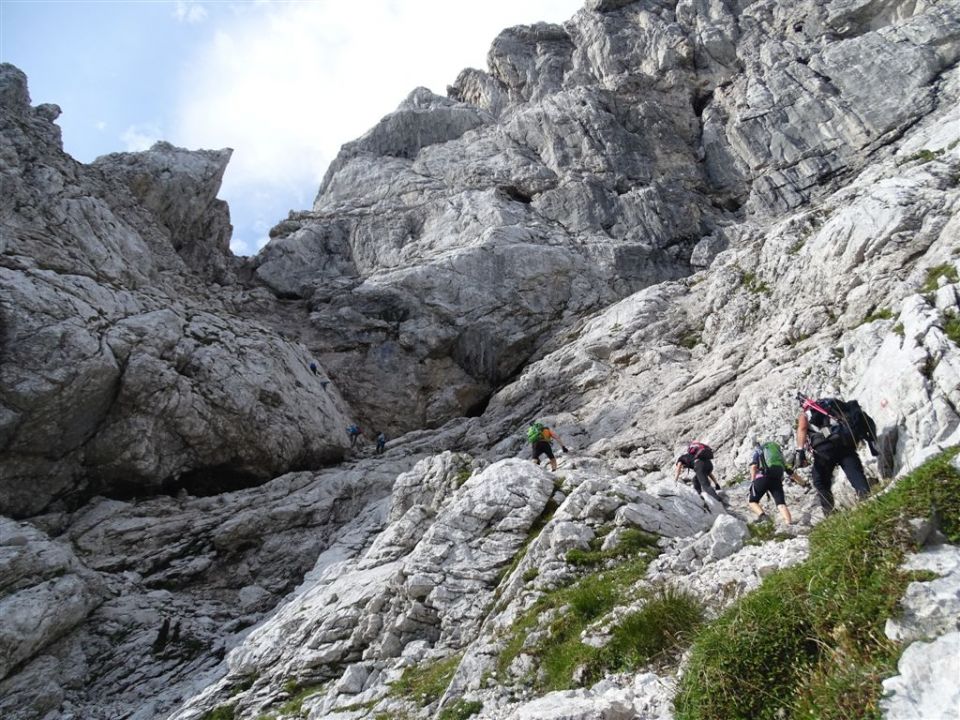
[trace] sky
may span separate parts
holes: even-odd
[[[57,103],[66,152],[84,163],[110,152],[144,150],[160,139],[191,149],[232,147],[234,151],[219,196],[229,203],[234,230],[231,246],[236,254],[251,255],[267,241],[269,229],[295,210],[310,209],[326,169],[343,144],[362,135],[420,85],[442,95],[464,67],[486,68],[486,53],[499,31],[515,25],[568,20],[585,0],[484,0],[475,3],[452,0],[125,0],[0,0],[0,61],[13,63],[27,74],[32,104]]]

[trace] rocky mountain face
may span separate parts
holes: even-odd
[[[337,156],[311,208],[278,223],[260,255],[245,260],[229,255],[229,209],[215,197],[231,151],[186,151],[161,142],[147,152],[109,155],[85,166],[63,153],[53,105],[31,106],[23,73],[0,65],[0,713],[10,718],[311,718],[673,718],[677,663],[579,681],[563,693],[539,690],[534,652],[502,661],[517,623],[525,622],[534,645],[564,607],[543,609],[546,597],[585,574],[570,551],[615,553],[640,532],[649,561],[629,583],[635,593],[584,630],[584,641],[603,647],[613,626],[658,588],[679,587],[695,595],[712,619],[771,575],[808,557],[807,529],[823,517],[812,493],[787,487],[797,526],[760,546],[748,543],[745,469],[756,438],[792,445],[796,391],[857,398],[877,421],[882,454],[863,458],[875,479],[901,475],[941,447],[960,444],[960,3],[871,0],[772,2],[590,0],[567,24],[508,28],[491,44],[487,70],[464,70],[442,98],[421,88]],[[957,548],[940,546],[909,561],[938,578],[913,584],[887,634],[909,645],[883,711],[892,718],[915,712],[922,695],[947,708],[956,695],[923,687],[924,662],[956,662]],[[672,480],[677,449],[693,438],[712,444],[729,503],[725,506]],[[555,475],[527,461],[524,430],[535,417],[555,428],[571,451]],[[409,668],[442,668],[446,682],[434,697],[398,693]],[[389,434],[386,453],[350,449],[343,429],[352,421]],[[842,505],[856,499],[840,477],[834,486]]]

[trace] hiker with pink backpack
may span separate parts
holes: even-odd
[[[694,470],[693,487],[702,496],[704,491],[719,501],[725,504],[723,499],[715,492],[721,488],[713,473],[713,452],[711,448],[702,442],[693,442],[688,447],[686,452],[678,457],[675,466],[675,481],[679,481],[681,473],[686,469]],[[716,491],[711,483],[711,479],[716,486]]]

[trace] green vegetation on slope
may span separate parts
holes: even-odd
[[[439,715],[439,720],[466,720],[481,711],[483,707],[482,703],[478,701],[467,701],[460,698],[457,702],[441,711]]]
[[[938,290],[940,277],[945,277],[949,283],[955,283],[960,281],[960,277],[956,269],[952,264],[945,263],[940,265],[928,268],[924,282],[919,290],[923,293],[930,293]]]
[[[880,681],[894,674],[901,648],[886,638],[882,629],[887,618],[897,614],[897,605],[911,577],[900,568],[906,554],[915,549],[908,519],[936,517],[950,542],[960,542],[960,473],[949,462],[958,450],[954,449],[930,461],[900,481],[890,492],[880,495],[850,511],[825,519],[810,536],[810,557],[805,563],[774,574],[755,592],[744,597],[699,635],[694,644],[690,664],[680,683],[675,703],[678,720],[726,720],[734,718],[839,720],[879,718]]]
[[[606,551],[596,549],[568,554],[567,561],[582,567],[601,563],[608,564],[629,553],[630,559],[603,570],[586,575],[574,584],[545,594],[512,626],[505,648],[498,661],[498,675],[504,677],[513,661],[522,653],[537,658],[540,670],[530,679],[540,691],[563,689],[594,682],[607,673],[633,670],[675,648],[701,621],[702,611],[698,603],[686,593],[670,588],[647,593],[642,609],[621,619],[609,629],[610,638],[603,648],[582,643],[581,633],[594,622],[619,605],[635,600],[633,588],[643,576],[650,561],[657,553],[653,536],[639,531],[627,531],[616,548]]]
[[[400,679],[393,683],[390,690],[391,696],[411,699],[424,708],[440,699],[450,682],[458,666],[462,656],[458,654],[446,658],[406,669]]]
[[[234,711],[235,705],[233,704],[219,706],[206,713],[202,716],[201,720],[234,720]]]

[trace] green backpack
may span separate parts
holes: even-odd
[[[543,432],[545,428],[543,424],[539,422],[535,422],[527,429],[527,439],[530,444],[533,444],[540,440]]]
[[[760,446],[760,459],[763,469],[776,467],[785,468],[786,464],[780,446],[774,442],[767,442]]]

